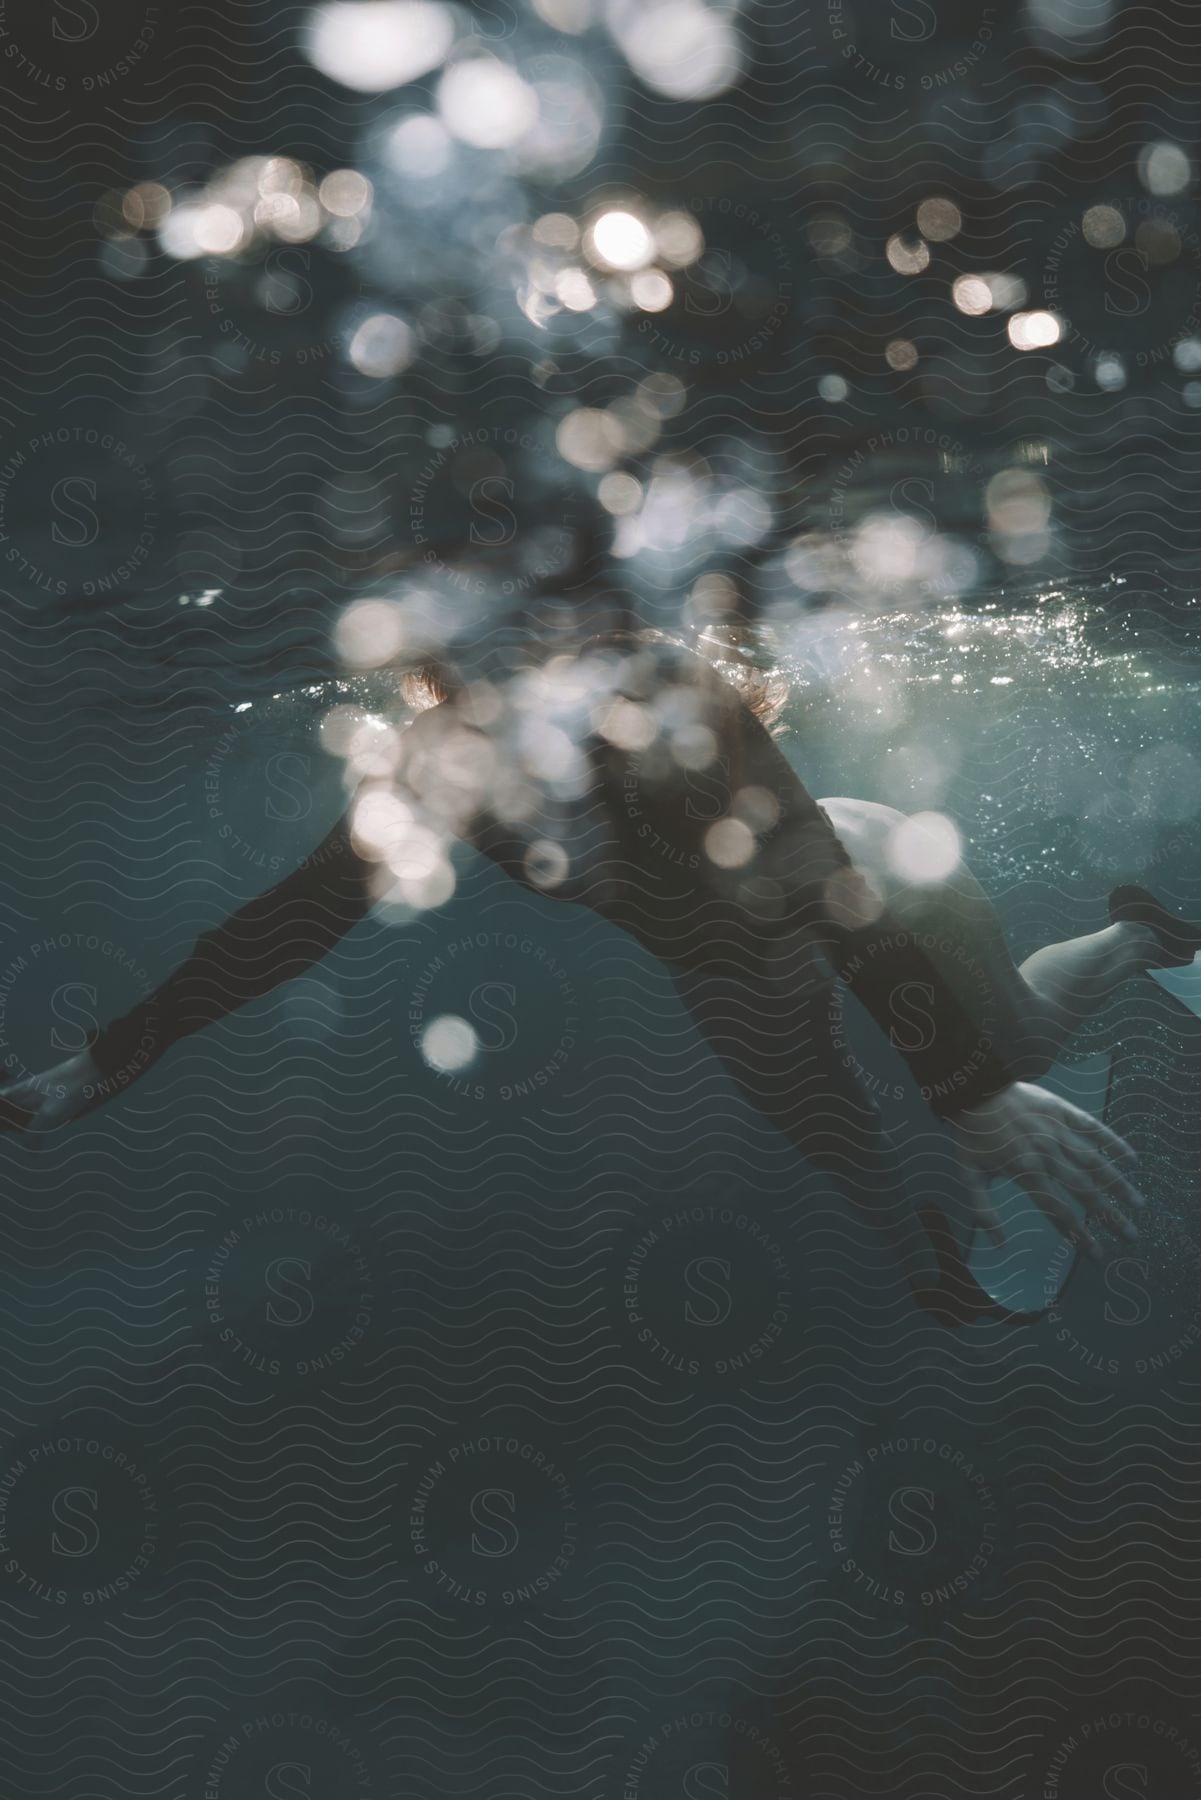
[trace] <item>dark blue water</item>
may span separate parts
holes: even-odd
[[[421,64],[381,76],[340,13],[322,50],[291,2],[182,9],[0,5],[6,169],[0,413],[0,1052],[14,1076],[54,1066],[166,976],[203,932],[298,864],[342,812],[347,741],[395,721],[387,682],[348,669],[339,621],[364,596],[399,600],[424,647],[632,624],[685,631],[742,618],[790,685],[780,743],[811,791],[941,814],[994,902],[1015,958],[1105,923],[1110,889],[1135,880],[1201,918],[1198,602],[1201,334],[1197,8],[1108,0],[642,8],[559,0],[419,16],[380,0],[367,21]],[[18,1800],[779,1800],[1187,1798],[1201,1793],[1196,1639],[1201,1235],[1197,1187],[1201,1020],[1146,980],[1116,993],[1050,1076],[1133,1140],[1149,1205],[1139,1241],[1080,1271],[1038,1321],[947,1329],[918,1309],[863,1214],[747,1105],[693,1027],[664,968],[619,932],[455,852],[453,896],[434,908],[381,907],[307,974],[175,1049],[111,1104],[39,1144],[0,1137],[5,1234],[0,1470],[0,1731]],[[590,256],[589,226],[628,208],[676,246],[670,301]],[[909,1094],[895,1108],[911,1189],[946,1200],[954,1175],[945,1137]],[[494,85],[465,105],[440,83],[450,61]]]
[[[1145,1619],[1144,1582],[1178,1582],[1201,1301],[1195,1201],[1197,1024],[1148,983],[1131,984],[1081,1037],[1077,1058],[1117,1057],[1111,1115],[1139,1146],[1151,1210],[1141,1243],[1077,1277],[1060,1307],[1035,1325],[946,1331],[916,1311],[862,1222],[737,1095],[686,1019],[663,968],[610,926],[526,894],[464,852],[452,903],[414,918],[372,917],[309,974],[177,1049],[124,1097],[36,1151],[7,1142],[9,1427],[4,1524],[11,1642],[29,1661],[33,1718],[71,1697],[72,1733],[35,1753],[65,1770],[109,1742],[148,1792],[207,1793],[177,1759],[222,1793],[271,1793],[271,1771],[298,1760],[334,1792],[473,1791],[482,1757],[500,1794],[536,1778],[608,1795],[617,1763],[631,1792],[688,1793],[689,1770],[716,1761],[738,1792],[838,1791],[848,1765],[875,1783],[890,1758],[953,1755],[971,1692],[1006,1684],[1029,1717],[1022,1754],[1050,1757],[1068,1731],[1035,1696],[1043,1658],[1086,1617],[1118,1639]],[[804,646],[782,741],[811,786],[952,817],[1018,954],[1103,922],[1108,887],[1139,872],[1183,910],[1197,910],[1198,686],[1188,635],[1114,617],[1114,592],[1077,584],[850,622]],[[40,1069],[163,976],[203,930],[296,863],[339,813],[341,760],[320,747],[332,708],[364,703],[355,684],[286,687],[185,657],[167,674],[96,630],[11,701],[5,1053]],[[420,1053],[426,1025],[473,1008],[483,1050],[460,1075],[438,1074]],[[217,596],[205,631],[229,629]]]

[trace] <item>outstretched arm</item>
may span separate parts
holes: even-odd
[[[164,983],[121,1018],[109,1024],[86,1051],[42,1075],[27,1078],[0,1093],[0,1130],[44,1131],[82,1115],[123,1091],[177,1042],[311,968],[366,914],[371,904],[370,865],[358,856],[351,841],[348,816],[344,816],[299,868],[198,939],[190,956]]]
[[[834,971],[905,1060],[930,1110],[947,1123],[977,1227],[996,1237],[999,1229],[988,1186],[998,1175],[1017,1183],[1070,1241],[1093,1247],[1092,1221],[1128,1238],[1133,1229],[1126,1215],[1143,1204],[1129,1179],[1133,1155],[1122,1141],[1080,1109],[1025,1080],[914,933],[905,930],[855,867],[828,819],[757,719],[718,676],[682,661],[665,672],[703,696],[703,718],[722,748],[731,788],[771,797],[778,828],[758,848],[753,870],[787,900],[764,920],[720,905],[720,875],[706,878],[714,904],[693,892],[681,914],[693,926],[682,956],[666,951],[689,1009],[749,1100],[809,1158],[869,1205],[877,1221],[904,1211],[902,1161],[892,1150],[872,1098],[834,1041],[846,998],[831,978]],[[895,1036],[897,988],[919,989],[935,1027],[928,1034]],[[686,829],[689,808],[667,790],[657,825],[663,836]],[[701,820],[686,846],[690,867],[705,870],[707,821]],[[1064,1195],[1079,1201],[1089,1222],[1079,1220]]]

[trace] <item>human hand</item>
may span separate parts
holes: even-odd
[[[1090,1114],[1036,1085],[1017,1082],[951,1119],[952,1135],[978,1224],[996,1244],[1003,1241],[1003,1231],[987,1190],[990,1181],[1004,1177],[1024,1190],[1067,1241],[1100,1255],[1100,1246],[1090,1227],[1099,1223],[1127,1242],[1138,1235],[1124,1208],[1137,1214],[1147,1204],[1126,1174],[1137,1158],[1127,1143]],[[1081,1222],[1057,1189],[1071,1196],[1083,1208],[1086,1223]]]

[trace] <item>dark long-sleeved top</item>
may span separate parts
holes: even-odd
[[[523,885],[590,908],[629,932],[677,973],[685,998],[704,992],[762,999],[776,1017],[789,1002],[782,986],[801,946],[818,947],[835,970],[855,966],[854,994],[884,1028],[897,981],[921,979],[939,1027],[929,1043],[903,1051],[934,1112],[949,1116],[1013,1079],[960,998],[907,933],[893,931],[887,916],[856,924],[856,876],[832,826],[762,726],[730,686],[696,658],[659,657],[625,677],[610,702],[616,708],[584,742],[581,768],[563,800],[548,799],[518,825],[503,818],[492,795],[453,810],[455,835],[472,844]],[[173,1044],[309,969],[368,913],[381,868],[356,848],[349,813],[296,870],[199,939],[188,959],[150,996],[99,1034],[91,1052],[105,1076],[155,1059]],[[498,747],[447,704],[419,717],[407,733],[400,781],[414,806],[446,816],[445,779],[466,743],[496,763]],[[645,705],[654,700],[660,716],[676,714],[692,732],[710,732],[719,752],[696,771],[655,744],[645,746]],[[549,886],[543,870],[548,844],[564,872]],[[806,1030],[822,1030],[818,1011],[808,1007]]]

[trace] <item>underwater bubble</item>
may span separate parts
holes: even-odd
[[[670,280],[661,270],[653,269],[634,274],[630,284],[631,296],[640,310],[653,313],[662,311],[672,304],[674,290]]]
[[[948,198],[935,196],[923,201],[917,209],[916,222],[923,237],[933,242],[942,242],[952,240],[962,229],[963,219],[959,208]]]
[[[1051,312],[1039,311],[1015,314],[1008,322],[1008,335],[1014,348],[1024,351],[1050,347],[1059,341],[1062,334],[1061,322]]]
[[[886,242],[886,254],[888,262],[897,273],[908,275],[920,274],[928,268],[930,261],[929,245],[920,237],[913,241],[900,234],[894,234]]]
[[[318,71],[344,86],[360,92],[380,92],[415,80],[441,65],[455,39],[455,26],[450,10],[426,0],[338,0],[317,8],[308,18],[303,51]]]
[[[428,1066],[440,1073],[453,1073],[470,1066],[478,1054],[479,1042],[473,1027],[461,1017],[448,1014],[432,1019],[420,1036],[420,1051]]]
[[[539,115],[538,98],[533,89],[508,65],[492,57],[471,57],[449,68],[439,84],[437,98],[441,119],[454,137],[478,149],[501,149],[515,144],[535,126]]]
[[[614,209],[602,213],[594,222],[588,235],[589,251],[597,262],[612,269],[628,272],[638,270],[651,262],[655,254],[655,242],[646,225],[634,214],[626,210]]]
[[[895,874],[906,881],[923,884],[942,881],[956,869],[962,859],[962,841],[954,822],[944,815],[932,812],[921,812],[907,819],[890,834],[887,847],[887,859]]]
[[[1139,160],[1140,178],[1151,193],[1158,195],[1173,195],[1183,192],[1189,185],[1192,174],[1189,156],[1178,144],[1162,141],[1145,149]]]
[[[413,178],[428,178],[438,176],[446,170],[454,154],[454,145],[449,133],[439,120],[427,114],[416,114],[405,119],[395,127],[388,140],[388,158],[401,175]]]
[[[392,314],[378,313],[363,321],[351,340],[348,351],[350,361],[360,372],[378,379],[384,379],[402,372],[413,358],[413,333],[404,321]]]
[[[674,99],[706,99],[724,91],[739,77],[743,60],[741,42],[732,21],[717,10],[690,0],[615,0],[609,0],[605,21],[635,74],[650,87]]]
[[[710,827],[705,835],[704,846],[707,856],[717,867],[729,869],[746,866],[754,854],[756,845],[755,836],[749,826],[739,819],[728,817]]]
[[[569,872],[570,862],[567,853],[561,845],[551,840],[541,839],[532,842],[525,854],[523,865],[525,873],[532,885],[543,890],[552,890],[561,884]]]

